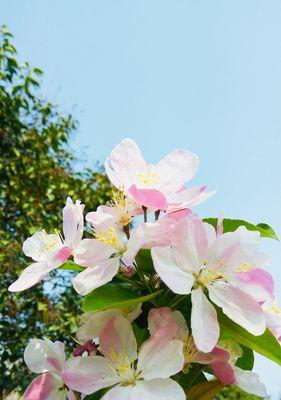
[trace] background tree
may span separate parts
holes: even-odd
[[[213,399],[216,400],[225,400],[223,399],[230,400],[260,400],[260,397],[255,396],[247,393],[243,391],[236,386],[229,386],[231,387],[226,387]]]
[[[23,240],[38,230],[43,228],[50,232],[55,228],[61,229],[61,210],[68,195],[85,203],[90,210],[95,209],[98,204],[106,202],[110,194],[110,187],[108,181],[98,168],[94,171],[86,169],[82,172],[75,172],[75,158],[67,147],[69,137],[78,125],[71,115],[62,114],[56,106],[42,99],[40,92],[40,80],[42,73],[38,68],[30,68],[28,63],[20,64],[17,59],[16,50],[12,43],[12,34],[3,26],[0,37],[0,258],[0,294],[1,298],[0,311],[0,400],[13,389],[21,391],[26,387],[30,379],[22,359],[23,350],[29,338],[46,336],[67,342],[72,341],[71,335],[75,328],[80,307],[79,297],[72,291],[70,273],[54,272],[48,283],[38,285],[30,290],[19,294],[10,294],[6,288],[15,280],[19,273],[30,261],[24,257],[21,248]]]

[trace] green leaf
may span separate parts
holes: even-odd
[[[60,265],[59,269],[66,270],[71,270],[79,272],[83,271],[85,268],[81,266],[80,266],[72,261],[70,260],[68,261],[61,266]]]
[[[141,303],[151,300],[160,294],[162,290],[143,296],[140,295],[137,291],[133,290],[127,285],[118,284],[114,283],[110,283],[96,289],[86,296],[84,298],[83,305],[83,309],[85,312],[107,310],[105,309],[120,307],[120,308],[127,307]]]
[[[253,369],[254,365],[254,354],[253,350],[248,347],[244,346],[245,345],[240,344],[241,349],[242,347],[243,353],[242,357],[238,358],[238,359],[235,365],[242,369],[245,370],[251,371]]]
[[[185,391],[186,391],[191,388],[191,387],[200,383],[206,382],[207,380],[205,376],[202,371],[207,366],[204,366],[198,364],[194,364],[196,365],[191,365],[187,373],[185,373],[181,374],[179,379],[178,381]]]
[[[132,324],[132,325],[135,337],[136,337],[138,348],[149,338],[149,332],[147,328],[141,328],[135,323]]]
[[[269,330],[267,329],[264,334],[259,336],[255,336],[251,334],[239,325],[231,320],[218,309],[218,314],[219,322],[223,332],[227,334],[227,336],[235,340],[239,343],[247,347],[273,361],[280,365],[281,365],[281,345]]]
[[[106,389],[102,389],[97,392],[92,394],[85,397],[84,400],[98,400],[102,398],[105,394],[107,390]]]
[[[208,381],[194,386],[189,390],[187,392],[187,399],[190,400],[212,400],[217,393],[223,389],[223,384],[217,380],[211,380],[213,381]]]
[[[146,273],[148,273],[150,274],[154,272],[154,267],[153,262],[151,256],[151,251],[148,249],[141,249],[138,253],[136,257],[136,261],[139,268],[140,269]]]
[[[253,224],[243,220],[229,219],[224,219],[223,222],[223,228],[224,232],[232,232],[236,230],[239,226],[244,226],[249,230],[253,231],[257,231],[260,233],[261,237],[264,237],[272,239],[279,240],[279,239],[275,232],[269,225],[264,223],[260,223],[256,225]],[[216,218],[205,218],[204,221],[212,225],[216,228],[217,226],[218,219]]]

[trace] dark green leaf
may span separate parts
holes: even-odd
[[[139,268],[146,273],[152,274],[154,272],[154,268],[153,263],[151,256],[151,251],[148,249],[141,249],[138,253],[136,257],[136,261]]]
[[[187,392],[187,399],[190,400],[212,400],[217,393],[224,388],[223,384],[216,380],[212,380],[214,381],[208,381],[194,386],[189,390]]]
[[[241,347],[243,351],[243,355],[237,360],[236,365],[237,366],[242,369],[251,371],[253,369],[254,365],[254,353],[252,349],[241,344],[240,343],[240,347]]]

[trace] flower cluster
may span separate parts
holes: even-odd
[[[23,253],[34,260],[10,287],[9,291],[22,291],[38,283],[54,269],[74,265],[81,270],[73,279],[73,287],[81,295],[93,303],[92,311],[85,313],[76,334],[78,344],[70,358],[66,359],[63,344],[45,339],[34,339],[28,345],[24,354],[26,364],[33,372],[41,374],[32,381],[24,395],[25,400],[55,400],[84,398],[97,392],[102,400],[171,400],[184,400],[190,388],[194,385],[194,369],[203,383],[206,379],[203,371],[209,372],[224,385],[235,384],[247,392],[266,397],[266,390],[257,375],[251,371],[252,366],[247,367],[247,354],[252,354],[251,340],[267,334],[277,347],[281,336],[281,313],[276,304],[273,279],[267,270],[268,257],[260,251],[261,228],[246,223],[234,224],[233,229],[224,230],[224,220],[203,220],[191,211],[192,207],[204,201],[215,193],[206,191],[206,186],[186,187],[186,183],[194,176],[199,164],[197,156],[186,150],[175,150],[155,165],[146,163],[137,145],[131,139],[124,139],[113,151],[105,163],[106,173],[114,187],[112,201],[86,214],[86,226],[84,227],[84,205],[68,198],[63,209],[63,234],[57,233],[37,232],[23,243]],[[108,295],[106,303],[98,309],[96,304],[101,286]],[[232,325],[248,335],[248,353],[242,338],[228,327]],[[110,306],[112,284],[120,288],[120,300],[113,299]],[[124,289],[129,297],[124,299]]]

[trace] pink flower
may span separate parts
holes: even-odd
[[[152,339],[144,343],[138,352],[135,337],[130,323],[123,316],[116,316],[111,319],[100,334],[100,350],[103,356],[77,357],[68,361],[67,366],[63,374],[64,379],[68,386],[84,395],[94,393],[103,388],[110,388],[102,400],[122,400],[126,399],[137,400],[141,398],[146,399],[152,398],[156,400],[185,400],[185,393],[179,384],[169,377],[182,370],[183,363],[182,344],[179,340],[167,340],[166,334],[161,332]]]
[[[198,167],[199,161],[196,155],[187,150],[183,149],[175,150],[164,158],[156,165],[146,163],[138,147],[134,141],[130,139],[124,139],[111,153],[110,157],[106,159],[105,166],[106,172],[112,184],[119,189],[124,190],[125,194],[129,195],[140,207],[144,206],[151,210],[155,210],[173,211],[185,208],[189,208],[204,201],[214,193],[205,193],[206,186],[185,189],[183,185],[193,177]]]
[[[249,231],[244,227],[239,227],[236,231],[217,235],[215,229],[192,215],[176,224],[171,247],[163,248],[152,248],[152,256],[156,272],[172,291],[178,294],[186,295],[191,293],[192,305],[191,322],[192,332],[197,348],[202,351],[208,353],[214,348],[219,338],[220,331],[214,302],[231,319],[254,335],[259,335],[263,333],[266,327],[265,316],[260,304],[260,297],[271,297],[273,288],[272,279],[267,272],[259,268],[259,265],[265,261],[264,255],[259,252],[260,237],[258,232]]]
[[[111,281],[118,272],[121,264],[129,265],[133,264],[135,256],[141,248],[150,248],[153,246],[167,246],[170,242],[170,236],[171,228],[175,223],[174,218],[163,218],[156,222],[152,223],[144,223],[139,225],[131,231],[129,239],[122,225],[120,225],[119,214],[116,214],[112,208],[107,206],[99,206],[96,212],[91,212],[86,215],[86,220],[92,224],[94,231],[95,239],[83,239],[76,250],[74,258],[75,262],[87,268],[76,276],[73,280],[73,285],[75,289],[79,294],[84,295],[101,286]]]
[[[34,234],[23,242],[23,251],[25,255],[32,258],[35,262],[30,265],[22,272],[20,276],[9,288],[10,291],[15,292],[25,290],[33,286],[39,282],[50,272],[65,263],[70,256],[75,254],[75,250],[79,244],[82,238],[84,225],[83,214],[84,205],[78,201],[74,204],[68,196],[63,212],[63,229],[64,239],[58,233],[48,234],[43,230]]]
[[[187,370],[192,363],[196,363],[208,365],[211,369],[213,374],[225,385],[234,384],[249,393],[263,397],[267,396],[265,386],[261,382],[257,374],[250,371],[245,371],[236,366],[237,359],[242,356],[243,352],[238,344],[230,340],[221,342],[210,353],[204,353],[198,350],[190,333],[184,316],[178,311],[173,311],[169,308],[164,307],[156,309],[151,309],[148,316],[148,324],[151,336],[166,330],[173,332],[172,338],[183,341],[184,366],[183,370]],[[176,323],[177,329],[173,328]]]
[[[266,321],[268,327],[275,337],[281,342],[281,309],[277,306],[276,299],[275,299],[264,302],[262,305],[262,309],[264,310]]]
[[[31,341],[26,348],[24,354],[24,360],[30,370],[40,375],[33,380],[24,393],[24,400],[62,400],[66,399],[71,400],[75,400],[74,393],[66,388],[64,380],[62,376],[63,370],[66,366],[66,362],[63,343],[59,342],[52,342],[48,339],[40,340],[35,339]]]

